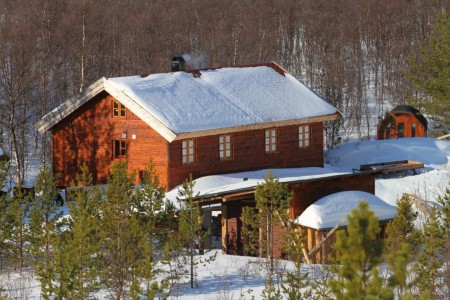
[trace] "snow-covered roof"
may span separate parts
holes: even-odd
[[[396,208],[388,204],[376,196],[366,192],[358,191],[345,191],[326,196],[320,199],[308,207],[295,221],[296,224],[307,227],[319,230],[330,229],[340,222],[344,218],[351,213],[352,210],[358,207],[360,201],[368,201],[369,209],[373,211],[380,221],[389,220],[393,219],[396,214]],[[344,226],[348,224],[347,220],[340,226]]]
[[[232,130],[237,127],[250,127],[260,124],[268,124],[274,126],[336,119],[340,115],[336,109],[276,64],[272,62],[267,64],[247,67],[237,67],[157,74],[145,76],[133,76],[113,78],[102,78],[77,97],[66,102],[44,117],[37,125],[40,131],[48,130],[73,111],[99,93],[104,90],[116,98],[135,114],[166,138],[169,142],[187,133],[202,133],[226,128]]]
[[[259,184],[264,183],[264,177],[267,177],[269,171],[271,171],[274,177],[278,179],[280,182],[284,183],[321,178],[337,176],[347,174],[353,174],[349,172],[337,172],[331,168],[311,167],[305,168],[294,168],[272,169],[265,169],[261,170],[228,174],[215,175],[207,176],[195,179],[194,194],[198,193],[200,197],[206,198],[229,193],[254,189]],[[179,186],[166,193],[166,198],[176,204],[176,198],[178,194],[178,189],[182,186]]]

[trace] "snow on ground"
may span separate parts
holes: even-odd
[[[430,202],[436,202],[438,195],[441,195],[450,181],[450,141],[442,140],[438,140],[431,138],[407,138],[395,140],[365,141],[348,143],[336,149],[329,151],[326,156],[326,164],[337,171],[351,171],[353,168],[358,169],[360,165],[367,164],[390,161],[403,160],[413,160],[423,162],[425,166],[423,170],[419,170],[419,174],[412,176],[406,176],[399,174],[390,178],[381,178],[376,180],[375,195],[390,204],[395,205],[397,200],[405,193],[415,194]]]
[[[395,140],[352,142],[330,151],[326,155],[326,166],[321,171],[292,169],[274,170],[274,175],[292,179],[297,177],[308,176],[324,176],[323,171],[339,174],[352,172],[352,168],[358,168],[362,164],[409,159],[423,162],[425,167],[419,174],[406,176],[399,174],[386,178],[376,179],[376,196],[394,206],[397,199],[404,193],[415,193],[429,201],[434,203],[450,181],[450,141],[441,141],[429,138],[412,138]],[[253,297],[260,299],[266,277],[263,267],[255,263],[258,259],[254,258],[224,255],[217,251],[218,255],[215,261],[209,264],[199,264],[197,280],[198,288],[190,289],[185,278],[186,284],[182,285],[178,291],[174,291],[172,299],[249,299]],[[223,176],[210,176],[198,181],[198,188],[211,193],[230,188],[242,188],[242,184],[254,184],[261,181],[261,178],[267,174],[267,170],[262,170],[258,172],[248,172]],[[39,299],[39,286],[36,279],[27,278],[25,282],[29,290],[28,299]],[[312,265],[305,266],[305,271],[309,272],[311,279],[317,278],[321,267]],[[17,292],[18,287],[13,284],[7,285],[8,278],[4,276],[0,278],[8,291]],[[280,261],[280,267],[292,268],[292,263],[285,261]],[[18,274],[13,274],[11,278],[17,278]]]

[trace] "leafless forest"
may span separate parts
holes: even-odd
[[[43,115],[102,76],[108,77],[165,72],[169,72],[170,60],[174,55],[189,54],[191,58],[188,62],[192,68],[200,68],[258,63],[273,60],[285,67],[288,71],[335,105],[345,116],[340,122],[327,125],[328,147],[337,144],[351,135],[361,139],[371,137],[374,125],[373,118],[382,115],[389,105],[405,102],[412,88],[403,75],[408,68],[408,57],[416,54],[430,31],[437,13],[450,8],[450,2],[443,0],[251,0],[62,0],[0,0],[0,79],[1,123],[4,140],[4,148],[17,162],[15,172],[18,181],[25,179],[29,157],[39,157],[41,163],[48,161],[50,150],[48,135],[39,135],[33,126]]]

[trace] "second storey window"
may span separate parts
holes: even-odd
[[[187,164],[194,163],[195,161],[195,140],[193,139],[182,140],[182,164]]]
[[[231,135],[220,135],[219,138],[219,155],[220,159],[231,159],[233,155],[233,147]]]
[[[277,150],[277,130],[275,129],[269,129],[265,130],[265,152],[268,153],[276,152]]]
[[[302,125],[304,126],[299,126],[299,148],[306,148],[310,146],[310,126],[308,125]]]
[[[113,100],[112,103],[112,116],[116,118],[125,118],[126,116],[126,110],[124,105],[119,102],[115,100]]]
[[[126,140],[122,140],[122,139],[120,140],[113,140],[113,157],[125,157],[126,155]]]

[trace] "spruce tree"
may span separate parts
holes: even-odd
[[[348,217],[348,223],[347,230],[338,231],[335,246],[336,253],[334,269],[336,277],[330,279],[330,289],[335,299],[393,299],[393,292],[392,288],[383,286],[383,282],[378,270],[378,266],[381,262],[383,246],[382,242],[378,237],[380,230],[378,218],[368,208],[367,202],[362,201],[359,205]]]
[[[35,268],[35,272],[41,284],[41,296],[45,299],[49,299],[54,289],[53,285],[54,271],[52,246],[54,235],[55,226],[59,217],[56,213],[60,205],[55,202],[58,194],[56,186],[56,180],[53,176],[49,167],[45,166],[39,173],[36,179],[35,188],[35,197],[32,204],[30,219],[30,242],[32,257]]]
[[[447,12],[442,12],[436,19],[436,23],[433,30],[429,36],[426,44],[421,46],[418,59],[410,58],[411,69],[408,76],[415,88],[419,92],[419,96],[412,101],[421,106],[428,114],[442,117],[445,120],[449,121],[450,105],[450,14]]]

